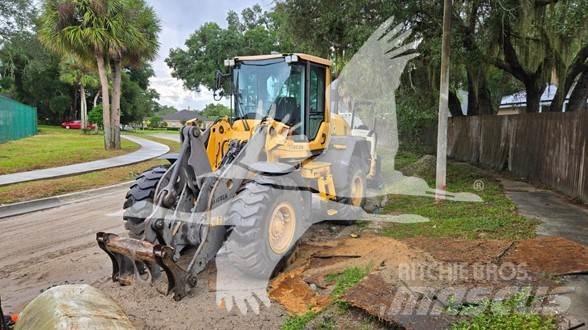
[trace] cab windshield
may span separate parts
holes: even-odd
[[[261,119],[269,117],[282,122],[289,126],[294,128],[294,135],[304,133],[304,98],[305,65],[300,63],[288,63],[282,58],[259,61],[245,61],[237,63],[233,70],[233,85],[235,86],[234,105],[236,119]]]

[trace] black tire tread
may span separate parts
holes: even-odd
[[[229,259],[233,265],[249,274],[257,276],[269,276],[273,271],[274,266],[279,262],[267,257],[267,251],[266,241],[264,236],[265,224],[264,216],[270,211],[269,209],[273,204],[274,197],[276,189],[271,186],[271,182],[269,180],[261,184],[259,182],[250,182],[246,184],[244,188],[234,199],[227,215],[229,223],[238,224],[243,224],[234,226],[229,238],[225,243]],[[298,216],[297,230],[303,226],[301,222],[305,220]],[[291,251],[282,256],[287,257]]]
[[[155,167],[143,173],[136,178],[135,182],[130,188],[126,195],[126,198],[123,207],[124,211],[123,215],[124,227],[128,231],[129,237],[136,238],[142,238],[144,231],[144,222],[147,216],[149,216],[152,210],[154,196],[157,185],[167,170],[165,167]]]

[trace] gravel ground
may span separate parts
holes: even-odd
[[[5,312],[21,311],[27,303],[44,290],[53,286],[72,283],[85,283],[93,285],[104,291],[122,306],[138,329],[227,329],[240,328],[275,329],[279,327],[286,315],[279,305],[274,303],[268,308],[262,308],[259,315],[250,312],[245,315],[240,314],[236,309],[230,312],[216,306],[214,292],[209,292],[205,273],[200,280],[198,287],[194,289],[192,295],[179,302],[160,294],[155,288],[143,286],[122,287],[110,281],[111,264],[107,256],[96,246],[95,233],[99,231],[122,233],[121,208],[126,188],[120,190],[100,196],[92,200],[68,205],[52,209],[0,220],[3,229],[0,233],[0,291]]]

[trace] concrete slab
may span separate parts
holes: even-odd
[[[507,195],[517,206],[519,214],[542,221],[537,230],[538,235],[555,236],[561,236],[588,246],[588,209],[571,203],[555,192],[544,190],[531,190],[525,191],[519,190],[515,191],[511,190],[505,184],[505,190]]]
[[[169,151],[169,147],[163,144],[134,136],[127,136],[123,135],[121,137],[136,143],[142,147],[139,150],[123,155],[106,159],[45,169],[8,174],[0,176],[0,186],[29,181],[59,177],[83,173],[115,167],[123,166],[140,162],[154,158],[163,155]]]
[[[588,246],[588,211],[586,207],[573,204],[560,195],[551,191],[539,189],[525,183],[500,179],[507,195],[517,206],[518,211],[521,215],[541,221],[536,234],[548,236],[560,236],[583,244]],[[568,296],[570,300],[567,315],[571,327],[584,322],[588,325],[588,275],[566,276],[566,285],[574,288],[574,292]]]

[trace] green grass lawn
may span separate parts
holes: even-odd
[[[55,126],[39,126],[39,133],[35,136],[0,144],[0,175],[5,174],[60,166],[107,158],[124,154],[138,149],[139,145],[124,139],[121,140],[122,150],[108,151],[104,150],[102,135],[82,134],[80,130],[68,130]]]
[[[556,317],[552,316],[542,315],[535,312],[530,308],[533,304],[536,298],[523,290],[507,299],[500,301],[483,300],[479,305],[463,306],[449,306],[448,312],[455,315],[459,315],[472,316],[452,325],[451,330],[473,330],[482,329],[495,330],[512,329],[553,330],[558,329]]]
[[[453,192],[469,192],[477,194],[484,200],[480,203],[445,201],[438,203],[432,198],[398,195],[390,195],[388,204],[384,209],[384,213],[405,214],[416,214],[429,218],[430,222],[411,224],[392,224],[385,229],[385,235],[396,238],[406,238],[419,236],[434,237],[473,238],[518,239],[534,237],[536,222],[530,220],[517,214],[515,204],[506,196],[500,183],[486,172],[464,163],[449,162],[447,171],[448,191]],[[401,168],[419,159],[418,155],[407,152],[399,152],[396,158],[396,168]],[[431,187],[435,187],[435,168],[418,173]],[[483,182],[483,190],[477,191],[474,187],[474,182]]]
[[[135,164],[76,175],[53,179],[33,181],[10,185],[0,187],[0,204],[5,204],[19,202],[73,192],[102,187],[133,180],[140,174],[149,169],[157,166],[169,164],[168,161],[156,158],[151,160]],[[170,146],[170,152],[176,152],[179,148],[180,144],[172,141],[145,136],[145,138]]]

